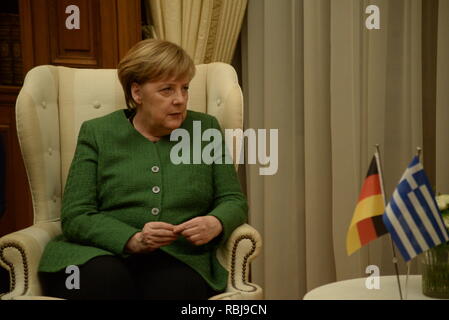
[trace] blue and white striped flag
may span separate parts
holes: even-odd
[[[442,243],[449,241],[449,236],[445,227],[432,190],[423,168],[417,156],[415,156],[403,175],[392,197],[385,210],[383,217],[383,221],[393,240],[403,256],[406,262],[423,252]]]

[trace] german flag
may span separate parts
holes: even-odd
[[[374,155],[372,160],[359,197],[347,235],[346,247],[348,255],[350,255],[363,246],[385,234],[388,232],[382,220],[382,216],[385,210],[385,205],[383,197],[376,155]]]

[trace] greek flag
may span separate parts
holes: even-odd
[[[442,243],[449,241],[449,235],[444,225],[443,220],[430,185],[418,157],[415,156],[403,175],[392,197],[385,210],[383,217],[383,221],[393,240],[403,256],[406,262],[423,252]]]

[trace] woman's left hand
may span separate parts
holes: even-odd
[[[176,234],[181,234],[190,242],[195,245],[202,245],[207,243],[213,239],[221,233],[223,229],[222,225],[218,218],[208,215],[210,216],[204,216],[196,217],[176,226],[173,231]]]

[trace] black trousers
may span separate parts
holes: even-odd
[[[67,299],[86,300],[123,300],[134,299],[157,300],[205,300],[219,292],[214,291],[200,275],[189,266],[160,250],[146,254],[133,255],[125,259],[115,256],[100,256],[92,259],[79,267],[79,289],[68,289],[65,282],[72,273],[65,273],[65,269],[54,273],[39,272],[39,276],[45,295]]]

